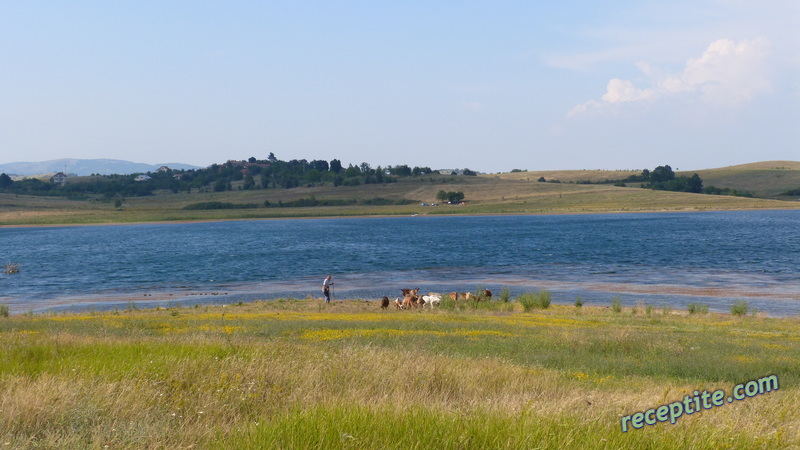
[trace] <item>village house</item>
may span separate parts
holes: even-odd
[[[67,178],[68,178],[66,174],[62,172],[57,172],[51,179],[52,182],[57,185],[61,186],[65,185]]]

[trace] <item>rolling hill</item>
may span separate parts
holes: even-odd
[[[638,172],[593,170],[573,171],[538,171],[490,174],[475,176],[433,174],[414,177],[401,177],[394,183],[350,186],[334,186],[330,183],[308,184],[293,188],[242,189],[242,181],[233,182],[232,189],[217,193],[212,189],[173,192],[160,190],[149,196],[121,198],[117,196],[51,197],[0,194],[0,225],[127,223],[137,222],[353,216],[400,215],[551,214],[733,210],[760,209],[799,209],[798,196],[778,196],[783,192],[800,188],[800,162],[771,161],[730,167],[697,171],[706,185],[752,192],[761,199],[726,195],[710,195],[642,189],[634,183],[626,187],[616,186],[607,180],[621,180]],[[422,206],[438,202],[437,193],[442,190],[464,192],[467,205]],[[336,206],[294,206],[305,200]],[[197,206],[205,203],[221,206],[213,209]],[[691,176],[695,171],[678,173]]]
[[[127,174],[153,172],[162,166],[167,166],[173,169],[186,170],[199,168],[200,167],[179,163],[147,164],[113,159],[59,159],[39,162],[19,162],[0,164],[0,173],[16,176],[31,176],[61,172],[83,176],[94,174],[108,175],[115,174]]]

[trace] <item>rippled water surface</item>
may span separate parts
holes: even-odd
[[[419,287],[424,291],[472,291],[479,285],[497,292],[506,286],[514,293],[544,289],[552,291],[554,302],[573,303],[579,294],[587,304],[608,304],[615,295],[626,304],[644,303],[681,309],[696,301],[709,304],[712,310],[726,311],[733,302],[741,299],[772,315],[798,314],[800,304],[800,211],[734,212],[535,216],[427,217],[242,221],[207,223],[0,229],[0,258],[22,265],[20,274],[0,276],[0,301],[19,311],[67,307],[108,308],[131,302],[193,303],[228,302],[261,298],[318,296],[323,276],[333,274],[335,298],[374,298],[398,296],[401,287]]]

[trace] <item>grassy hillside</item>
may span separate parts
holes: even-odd
[[[774,198],[782,198],[779,194],[796,189],[800,189],[800,162],[792,161],[768,161],[763,162],[681,173],[683,175],[690,175],[695,172],[702,178],[705,186],[713,186],[753,192],[757,197]]]
[[[354,186],[325,186],[243,191],[236,184],[231,192],[182,193],[161,192],[154,196],[125,198],[120,208],[115,207],[114,200],[101,197],[78,200],[0,194],[0,225],[119,223],[153,221],[208,220],[255,218],[310,217],[392,215],[509,214],[588,213],[611,212],[733,210],[738,209],[786,209],[800,206],[797,202],[657,191],[630,187],[617,187],[607,184],[576,184],[625,178],[637,172],[627,171],[586,171],[523,172],[475,176],[436,175],[402,178],[396,183]],[[697,172],[704,178],[704,184],[770,194],[800,187],[800,163],[772,162]],[[351,202],[345,206],[297,207],[293,208],[263,207],[266,200],[272,205],[312,197],[318,200],[337,200]],[[438,190],[464,192],[467,206],[444,205],[423,207],[419,203],[435,203]],[[186,206],[204,202],[215,202],[259,205],[256,209],[185,210]],[[393,201],[408,200],[413,204],[401,205],[373,206],[364,204],[377,198]],[[540,176],[551,182],[539,182]]]

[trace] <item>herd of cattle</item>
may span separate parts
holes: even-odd
[[[432,309],[441,304],[443,294],[432,292],[427,295],[419,295],[419,288],[415,289],[401,289],[403,297],[397,297],[394,302],[396,309],[399,310],[424,309],[427,305]],[[488,289],[477,295],[470,292],[464,293],[452,292],[447,295],[456,303],[461,300],[466,301],[472,300],[479,301],[492,299],[492,292]],[[390,299],[385,295],[381,301],[381,309],[388,309],[390,305]]]

